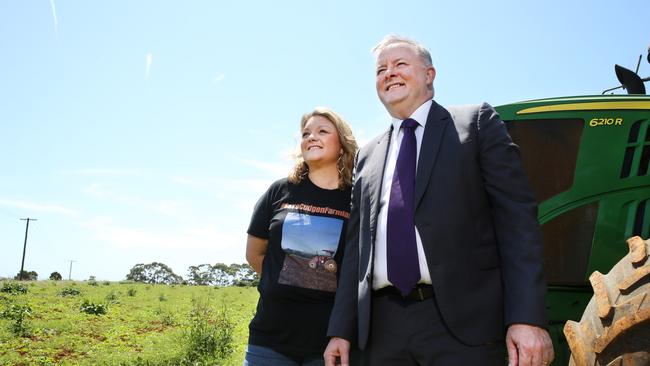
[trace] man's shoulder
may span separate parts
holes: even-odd
[[[476,110],[480,109],[483,104],[484,103],[473,103],[471,104],[463,104],[447,105],[442,107],[446,109],[446,110],[451,111],[467,111]]]
[[[453,105],[443,107],[450,115],[455,124],[472,123],[480,120],[485,117],[489,117],[497,113],[490,104],[484,102],[479,104]]]
[[[454,119],[460,117],[473,116],[477,115],[486,103],[479,104],[474,104],[452,105],[442,107],[447,110]]]

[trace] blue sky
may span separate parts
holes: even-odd
[[[320,216],[294,212],[288,212],[283,223],[282,236],[282,249],[287,250],[299,251],[306,255],[327,255],[334,256],[336,253],[344,220],[337,218]],[[304,240],[307,236],[308,240]],[[327,253],[328,249],[331,253]]]
[[[30,224],[25,269],[38,271],[40,279],[57,270],[67,278],[69,261],[74,259],[72,278],[122,280],[134,264],[160,261],[184,277],[190,264],[244,262],[245,233],[254,203],[271,182],[287,174],[297,142],[299,116],[320,104],[337,110],[350,122],[361,144],[386,128],[389,120],[374,91],[374,64],[369,49],[389,32],[415,38],[429,47],[437,70],[436,99],[442,104],[463,104],[487,101],[495,105],[536,98],[590,94],[618,85],[612,68],[615,63],[634,69],[638,55],[650,45],[650,30],[647,25],[650,4],[647,0],[625,1],[356,1],[124,1],[0,0],[0,272],[0,276],[14,276],[20,268],[25,222],[18,219],[28,217],[39,219]],[[639,73],[650,76],[650,66],[644,60]]]

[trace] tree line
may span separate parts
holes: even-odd
[[[213,265],[207,264],[201,264],[197,266],[189,266],[186,278],[174,273],[172,269],[164,263],[157,262],[147,263],[148,264],[140,263],[132,267],[126,277],[126,279],[131,281],[152,284],[178,284],[218,286],[222,287],[227,286],[257,286],[259,279],[257,275],[250,265],[244,263],[240,264],[231,264],[217,263]],[[36,281],[39,275],[34,271],[24,271],[18,274],[13,278],[16,280],[25,279],[23,280]],[[57,272],[53,272],[48,279],[53,280],[61,280],[62,276]]]
[[[186,279],[179,275],[175,274],[171,268],[163,263],[155,262],[145,264],[142,263],[134,265],[126,276],[126,280],[151,284],[177,284],[222,286],[256,286],[259,281],[258,276],[249,264],[233,264],[227,265],[223,263],[217,263],[213,265],[207,264],[201,264],[197,266],[189,266]]]

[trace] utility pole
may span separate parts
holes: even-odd
[[[71,280],[72,265],[74,261],[75,262],[77,261],[75,260],[69,260],[70,264],[69,271],[69,276],[68,280]]]
[[[19,280],[23,280],[24,270],[24,264],[25,258],[26,248],[28,233],[29,224],[30,220],[33,221],[37,221],[37,219],[29,218],[23,218],[19,219],[22,220],[26,221],[26,225],[25,236],[23,252],[22,258],[21,267],[19,274]]]

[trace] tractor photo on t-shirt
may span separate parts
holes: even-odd
[[[322,268],[329,272],[336,272],[337,268],[337,265],[335,261],[332,257],[335,251],[329,250],[320,250],[323,252],[327,253],[327,255],[316,255],[310,260],[308,265],[311,269]]]
[[[336,274],[338,266],[334,258],[336,254],[343,230],[343,220],[337,217],[314,215],[299,211],[290,211],[285,215],[282,231],[281,247],[285,254],[283,265],[278,278],[278,283],[308,289],[331,292],[336,290],[337,279]]]

